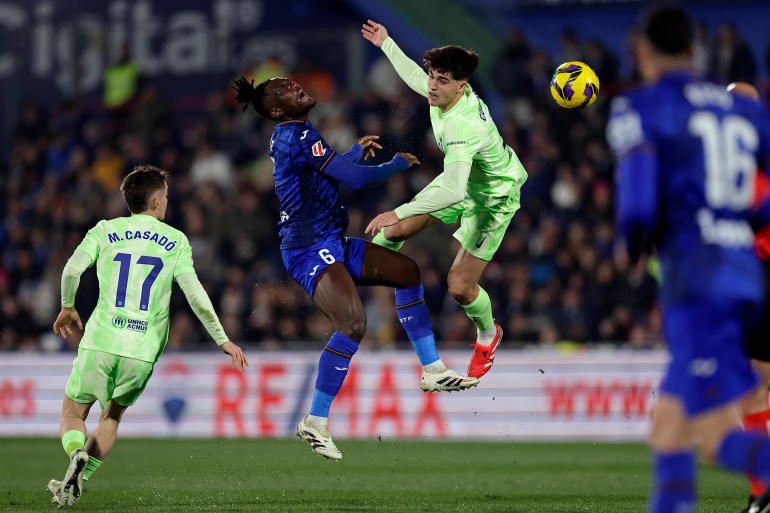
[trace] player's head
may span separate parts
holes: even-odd
[[[424,64],[428,71],[429,78],[428,83],[428,101],[430,105],[443,108],[453,103],[462,93],[468,81],[479,65],[479,56],[475,51],[466,49],[459,46],[450,45],[426,51],[423,57]]]
[[[134,214],[146,213],[152,215],[160,220],[164,220],[168,202],[168,186],[167,182],[168,172],[152,165],[141,165],[135,167],[133,171],[125,177],[120,188],[129,210]]]
[[[752,84],[745,82],[733,82],[727,86],[726,90],[731,93],[735,95],[741,96],[759,102],[760,100],[760,96],[758,91]]]
[[[669,7],[652,11],[645,19],[637,46],[637,56],[642,77],[649,82],[656,81],[662,73],[679,69],[690,69],[692,59],[692,30],[689,16],[682,9]]]
[[[303,91],[300,85],[288,78],[281,77],[267,80],[252,88],[247,83],[246,85],[251,91],[244,89],[256,112],[265,118],[275,121],[298,119],[306,119],[308,113],[316,104],[316,100]],[[245,101],[240,99],[237,101]]]

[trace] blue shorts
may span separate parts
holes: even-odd
[[[746,337],[758,323],[762,306],[751,302],[721,302],[699,300],[667,305],[663,310],[664,335],[668,345],[671,359],[665,374],[661,389],[667,394],[678,397],[683,403],[688,416],[693,416],[732,402],[755,387],[758,382],[745,351],[744,341]]]
[[[281,251],[284,264],[290,276],[306,289],[312,299],[315,285],[318,278],[328,266],[336,262],[341,262],[345,267],[355,282],[359,283],[365,251],[365,241],[361,239],[335,236],[312,245],[294,249],[285,249]]]

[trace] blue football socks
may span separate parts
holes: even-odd
[[[673,513],[687,511],[692,511],[695,500],[696,489],[695,482],[696,477],[695,456],[692,452],[661,454],[654,454],[654,489],[650,500],[648,513]]]
[[[336,331],[330,339],[321,355],[319,360],[317,377],[310,411],[311,415],[324,418],[328,417],[331,404],[341,388],[349,369],[350,361],[358,348],[358,343],[350,338]]]
[[[727,434],[723,440],[717,456],[718,462],[725,468],[752,475],[762,480],[766,480],[770,475],[770,441],[765,437],[759,434],[736,430]]]
[[[430,315],[427,309],[423,295],[423,286],[419,285],[414,287],[395,290],[395,302],[398,318],[414,347],[421,364],[425,366],[432,364],[440,360],[436,347]]]

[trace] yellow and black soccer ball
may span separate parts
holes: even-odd
[[[593,69],[585,63],[578,61],[569,61],[556,68],[550,84],[550,90],[554,99],[559,106],[569,109],[576,109],[588,107],[596,100],[600,87],[599,79]]]

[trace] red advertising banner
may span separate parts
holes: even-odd
[[[470,439],[643,440],[648,432],[649,415],[667,356],[661,352],[598,350],[567,354],[547,351],[499,351],[494,368],[475,389],[449,394],[425,394],[419,390],[420,367],[413,352],[360,352],[355,357],[345,383],[331,410],[330,427],[335,438],[421,438]],[[273,352],[248,354],[252,364],[244,374],[231,368],[220,353],[168,354],[161,359],[143,396],[126,414],[121,425],[121,436],[280,437],[293,435],[296,423],[308,410],[314,384],[318,354],[313,352]],[[62,394],[73,356],[8,354],[0,356],[0,436],[57,436]],[[470,352],[443,352],[446,363],[460,371],[465,369]]]

